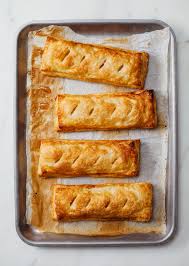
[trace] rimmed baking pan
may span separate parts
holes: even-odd
[[[133,234],[111,237],[101,236],[95,237],[91,237],[71,235],[61,235],[49,233],[42,233],[32,228],[32,226],[26,224],[26,220],[25,216],[26,210],[26,183],[27,169],[26,146],[26,95],[27,61],[27,43],[28,33],[49,25],[58,25],[71,27],[75,32],[86,35],[103,35],[105,31],[113,36],[118,33],[124,34],[126,36],[133,34],[148,32],[163,29],[169,26],[163,22],[155,20],[71,20],[73,21],[66,20],[60,21],[35,22],[24,26],[19,32],[17,38],[16,77],[16,94],[15,127],[15,187],[16,227],[17,232],[21,239],[28,244],[38,246],[67,246],[71,245],[80,246],[87,246],[91,245],[95,246],[102,245],[106,246],[125,245],[151,245],[164,243],[173,237],[176,226],[177,204],[177,119],[176,115],[177,109],[176,80],[176,58],[175,35],[170,28],[171,35],[169,47],[168,67],[168,115],[169,119],[168,124],[169,137],[168,148],[167,172],[166,177],[166,234],[151,233],[147,234]]]

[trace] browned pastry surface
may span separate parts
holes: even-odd
[[[139,154],[140,140],[99,140],[95,141],[87,140],[42,140],[41,142],[38,172],[39,176],[44,177],[60,177],[85,176],[108,177],[119,177],[134,176],[138,175],[139,169]]]
[[[99,45],[78,43],[79,42],[70,41],[62,39],[57,39],[53,37],[47,37],[46,43],[42,57],[41,69],[42,73],[50,76],[61,77],[86,81],[105,83],[120,86],[126,86],[132,88],[143,89],[147,72],[149,55],[145,52],[140,52],[120,49],[111,47],[107,47]]]
[[[53,185],[52,210],[52,216],[54,220],[61,221],[88,220],[131,220],[141,222],[147,222],[151,219],[152,213],[152,185],[149,183],[128,183],[124,184],[109,184],[87,185]]]
[[[154,94],[152,90],[143,90],[138,92],[126,93],[97,94],[79,95],[63,94],[57,96],[55,104],[55,114],[54,118],[56,130],[66,132],[73,131],[96,130],[130,129],[137,128],[155,128],[157,124],[156,109],[156,103]]]

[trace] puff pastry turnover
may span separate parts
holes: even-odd
[[[127,183],[123,184],[109,184],[87,185],[53,185],[52,208],[52,216],[54,220],[61,221],[88,220],[129,220],[141,222],[147,222],[151,219],[152,213],[152,185],[149,183]]]
[[[139,169],[139,154],[140,140],[99,140],[95,141],[85,140],[42,140],[41,142],[38,171],[39,176],[44,177],[66,177],[81,176],[112,177],[116,177],[137,176]]]
[[[148,61],[149,57],[146,52],[140,52],[96,45],[79,43],[62,39],[58,39],[51,37],[47,37],[46,43],[42,57],[41,69],[43,73],[50,76],[61,77],[86,81],[98,82],[121,86],[126,86],[132,88],[143,89],[148,67]]]
[[[65,94],[57,96],[55,104],[55,114],[54,119],[56,130],[66,132],[73,131],[96,130],[126,129],[141,128],[155,128],[157,123],[156,112],[156,103],[153,91],[151,90],[141,90],[143,91],[128,93],[97,94],[81,95],[77,95]]]

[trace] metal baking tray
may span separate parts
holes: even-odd
[[[142,33],[162,29],[170,26],[163,22],[158,20],[68,20],[63,21],[33,22],[24,26],[19,32],[17,36],[16,80],[16,93],[15,100],[16,104],[15,113],[15,186],[15,206],[16,212],[15,219],[17,232],[20,238],[28,244],[38,246],[98,246],[145,245],[152,245],[165,243],[173,237],[176,228],[177,206],[177,115],[176,74],[176,42],[174,33],[171,28],[171,40],[169,48],[169,67],[168,71],[169,79],[168,97],[169,127],[168,159],[167,166],[166,195],[166,232],[164,235],[160,234],[132,234],[123,236],[109,237],[91,237],[71,235],[60,235],[49,233],[41,233],[33,229],[32,226],[26,224],[25,214],[26,212],[26,175],[27,177],[26,142],[25,134],[26,132],[26,87],[27,65],[27,38],[29,32],[50,25],[59,25],[70,26],[75,32],[86,35],[101,35],[105,32],[113,35],[119,32],[125,36],[138,33]]]

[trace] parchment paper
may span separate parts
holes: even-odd
[[[168,78],[167,63],[168,61],[169,29],[160,30],[142,34],[133,35],[128,37],[119,35],[113,37],[109,35],[90,37],[85,37],[77,34],[67,27],[50,26],[34,32],[30,32],[28,38],[28,65],[27,86],[28,94],[27,117],[27,131],[26,135],[27,145],[27,202],[27,223],[32,225],[37,230],[45,232],[52,232],[68,234],[97,235],[115,235],[142,232],[146,232],[165,233],[165,188],[168,136],[167,124],[168,122]],[[158,123],[158,128],[150,130],[122,130],[89,132],[67,133],[59,133],[55,132],[53,122],[53,105],[55,97],[58,93],[83,94],[101,92],[110,92],[133,91],[126,88],[116,87],[109,85],[99,84],[44,76],[40,71],[40,63],[44,45],[47,35],[51,35],[81,42],[96,43],[101,43],[105,45],[119,47],[126,49],[144,50],[150,54],[149,68],[145,88],[154,89],[157,101]],[[133,139],[140,138],[142,143],[141,148],[141,164],[140,175],[135,178],[91,178],[87,177],[75,178],[58,178],[42,179],[38,177],[37,172],[39,154],[40,138],[77,139]],[[86,183],[141,182],[147,181],[152,183],[154,187],[153,208],[153,220],[149,223],[139,223],[123,221],[99,222],[92,221],[70,222],[56,222],[51,219],[51,185],[55,183],[73,184]]]

